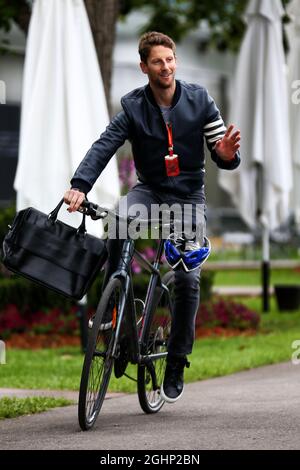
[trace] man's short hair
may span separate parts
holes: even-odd
[[[152,32],[147,32],[142,35],[139,42],[139,52],[140,58],[142,62],[147,63],[147,61],[151,51],[151,48],[155,46],[163,46],[171,49],[175,55],[176,50],[176,46],[173,40],[168,36],[162,33],[154,31],[150,31]]]

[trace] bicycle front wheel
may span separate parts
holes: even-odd
[[[116,279],[112,279],[107,285],[103,293],[95,314],[92,328],[89,333],[88,342],[82,372],[79,395],[78,416],[80,426],[82,430],[88,430],[94,425],[102,406],[109,383],[110,378],[114,361],[112,356],[112,352],[115,336],[115,328],[118,316],[122,294],[122,288],[120,280]],[[107,326],[103,329],[104,321]]]
[[[173,304],[174,278],[174,271],[167,273],[162,280],[163,284],[168,287],[169,293],[162,291],[154,301],[155,309],[149,324],[145,326],[142,342],[144,349],[143,354],[149,356],[148,364],[143,364],[138,366],[138,395],[140,405],[144,412],[149,414],[158,412],[165,403],[160,393],[160,388],[163,382],[166,364],[167,350],[167,346],[170,334]],[[154,355],[158,355],[156,359]]]

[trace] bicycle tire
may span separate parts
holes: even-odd
[[[81,429],[85,431],[91,429],[95,423],[101,409],[109,383],[114,361],[114,359],[111,354],[115,336],[115,326],[121,297],[123,294],[121,283],[119,279],[111,279],[107,285],[103,293],[95,314],[93,321],[93,325],[89,333],[88,341],[83,366],[79,393],[78,414],[78,418]],[[110,309],[113,317],[112,326],[109,330],[101,331],[100,328],[104,314]]]
[[[142,343],[146,348],[141,352],[146,355],[161,352],[167,352],[167,345],[170,332],[173,305],[172,296],[174,281],[174,272],[170,271],[162,278],[162,282],[168,287],[171,295],[171,303],[169,302],[168,297],[165,292],[161,292],[159,296],[154,300],[155,304],[155,309],[151,319],[144,331]],[[138,365],[138,396],[140,405],[143,411],[148,414],[156,413],[161,409],[165,402],[160,394],[160,388],[164,377],[166,362],[166,356],[152,362],[154,368],[157,388],[154,391],[152,377],[148,366],[144,364]]]

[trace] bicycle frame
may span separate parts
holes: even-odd
[[[142,409],[147,413],[157,413],[161,408],[165,401],[160,392],[167,355],[167,343],[169,338],[172,313],[171,286],[175,278],[171,272],[161,277],[160,268],[164,244],[164,240],[160,231],[159,236],[160,241],[153,264],[144,259],[142,255],[135,248],[135,242],[129,238],[123,241],[117,269],[110,277],[105,287],[95,315],[93,319],[81,376],[78,411],[79,424],[83,430],[88,430],[94,425],[103,403],[113,368],[116,377],[126,376],[130,378],[126,373],[127,363],[137,364],[137,385],[139,400]],[[131,267],[133,256],[140,265],[150,273],[145,302],[135,298]],[[120,220],[131,221],[129,217],[125,219],[107,209],[85,200],[80,211],[96,220],[111,215]],[[137,318],[136,311],[136,304],[138,300],[142,301],[143,307],[142,317]],[[111,314],[111,321],[106,329],[105,322],[101,323],[107,311],[107,316]],[[151,222],[158,223],[159,229],[163,227],[161,218],[157,221],[152,218]],[[142,222],[150,223],[148,219]]]
[[[135,249],[133,240],[127,238],[123,245],[118,268],[112,275],[111,278],[116,278],[120,279],[123,287],[124,295],[120,306],[114,343],[111,356],[116,357],[116,350],[120,334],[121,325],[125,314],[125,321],[130,332],[129,334],[132,341],[131,345],[132,351],[130,361],[134,364],[144,364],[152,360],[156,360],[166,356],[167,352],[148,355],[142,355],[143,345],[141,340],[143,337],[143,331],[147,326],[152,317],[154,307],[153,303],[154,297],[160,292],[157,290],[165,291],[168,296],[168,301],[170,301],[168,288],[162,284],[159,268],[164,245],[164,239],[160,240],[153,265],[150,263]],[[151,274],[148,286],[141,323],[141,328],[139,332],[138,331],[136,320],[136,311],[131,269],[131,262],[133,257]]]

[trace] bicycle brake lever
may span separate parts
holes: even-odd
[[[91,216],[92,220],[105,219],[103,218],[107,217],[108,213],[107,211],[103,211],[97,210],[97,209],[93,207],[91,210],[91,213],[89,215]]]
[[[78,212],[83,213],[81,214],[86,214],[87,216],[87,208],[80,206],[78,210]]]

